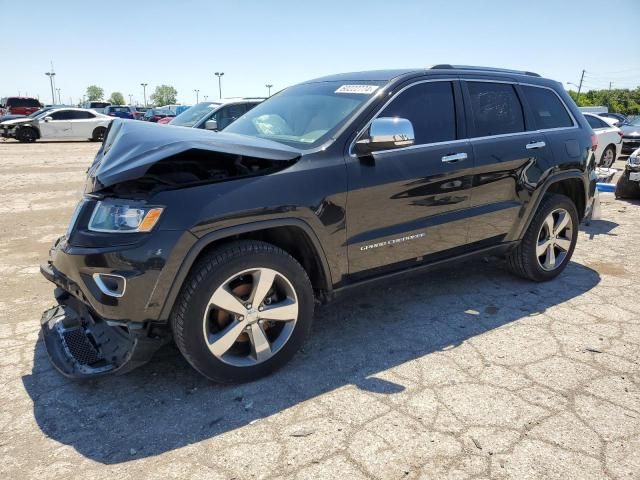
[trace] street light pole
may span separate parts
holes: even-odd
[[[266,84],[265,86],[268,90],[268,97],[272,96],[271,95],[271,89],[273,86],[273,84]]]
[[[52,104],[56,104],[55,97],[54,89],[53,84],[53,78],[55,75],[55,73],[53,72],[46,72],[45,75],[47,75],[49,77],[51,89],[52,99]]]
[[[206,95],[204,95],[204,101],[206,102],[208,100],[208,96]]]
[[[196,94],[196,103],[199,103],[199,91],[201,90],[197,89],[194,89],[194,91]]]
[[[144,104],[145,107],[147,107],[146,89],[146,85],[147,87],[148,83],[142,83],[140,84],[143,88]]]
[[[218,77],[219,89],[219,98],[222,99],[221,88],[221,78],[224,74],[224,72],[215,72],[214,75]]]
[[[129,100],[129,105],[132,105],[133,104],[132,99],[132,94],[128,94]]]
[[[59,88],[56,89],[58,93],[58,103],[61,104],[62,104],[61,95],[61,89]]]

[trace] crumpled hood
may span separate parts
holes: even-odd
[[[8,120],[6,120],[1,122],[2,125],[14,125],[26,123],[31,123],[35,121],[35,119],[27,117],[23,117],[14,119]]]
[[[108,134],[104,142],[88,172],[89,181],[93,184],[94,191],[125,181],[134,180],[143,176],[154,163],[189,150],[199,150],[261,158],[274,161],[292,161],[301,156],[300,150],[272,141],[248,136],[190,128],[174,127],[135,120],[116,119],[111,123]]]

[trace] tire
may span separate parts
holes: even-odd
[[[629,179],[629,171],[625,170],[618,180],[616,184],[615,193],[616,198],[640,198],[640,182],[634,182]]]
[[[107,129],[104,127],[96,127],[93,132],[92,135],[91,141],[97,142],[101,142],[104,140]]]
[[[211,380],[223,383],[247,382],[268,375],[288,362],[302,345],[309,333],[313,319],[314,297],[311,283],[304,268],[285,251],[266,242],[242,240],[223,245],[196,262],[184,284],[172,312],[170,323],[177,347],[193,368]],[[260,278],[265,278],[265,285],[271,285],[271,290],[264,289],[264,301],[259,305],[249,305],[253,298],[259,295]],[[264,318],[278,311],[283,318],[294,310],[298,318],[273,321]],[[230,310],[219,308],[221,304],[233,306]],[[269,284],[269,275],[275,275]],[[234,314],[232,309],[243,311]]]
[[[610,168],[615,161],[616,153],[616,148],[612,145],[608,145],[602,153],[599,165],[606,168]]]
[[[38,137],[37,131],[31,127],[20,127],[16,133],[16,138],[19,142],[26,143],[32,143],[36,141]]]
[[[570,260],[576,245],[579,221],[576,206],[568,197],[558,194],[547,194],[543,199],[533,219],[521,241],[515,249],[508,254],[507,261],[510,270],[515,274],[524,278],[539,282],[551,280],[560,274],[566,267]],[[553,230],[561,226],[560,216],[567,214],[570,221],[569,226],[559,231],[557,235],[548,234],[550,226],[548,219],[552,220]],[[542,256],[538,255],[538,251],[543,251]],[[552,257],[555,262],[550,262]]]

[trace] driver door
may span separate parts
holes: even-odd
[[[349,273],[354,274],[381,267],[388,267],[403,261],[422,260],[423,256],[437,254],[466,245],[473,163],[473,150],[464,136],[462,119],[455,113],[461,111],[461,94],[455,81],[422,81],[402,90],[376,117],[405,118],[412,123],[416,140],[412,146],[373,152],[370,157],[349,157],[348,162],[349,188],[347,210]]]
[[[59,110],[45,116],[42,120],[39,121],[39,127],[41,135],[41,138],[45,139],[50,138],[73,138],[72,122],[71,124],[73,113],[71,110]]]

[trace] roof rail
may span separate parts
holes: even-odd
[[[526,71],[521,71],[517,70],[488,67],[474,66],[463,65],[439,64],[429,68],[432,69],[455,69],[477,71],[485,71],[501,73],[506,73],[526,75],[538,77],[542,77],[540,75],[534,72]]]

